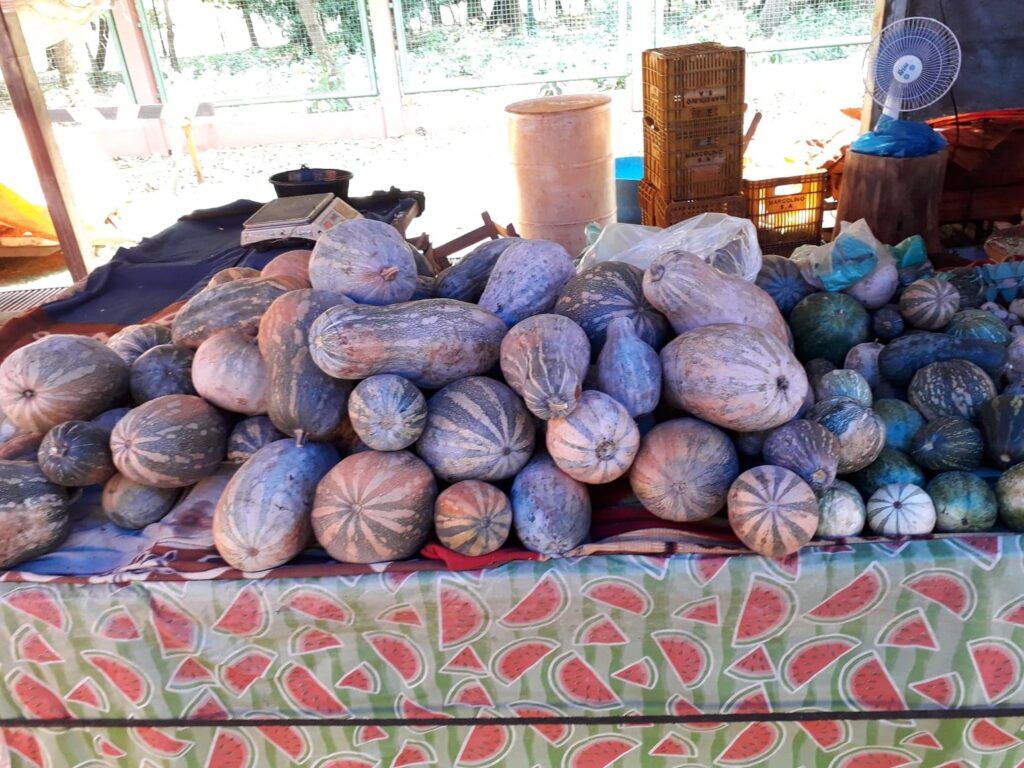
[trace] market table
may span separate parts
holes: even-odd
[[[210,545],[209,518],[230,467],[196,487],[165,519],[139,532],[120,531],[97,515],[97,491],[88,490],[76,504],[75,530],[64,548],[0,576],[2,627],[0,728],[12,765],[379,766],[449,765],[568,766],[1017,766],[1023,761],[1024,537],[1012,533],[818,544],[780,562],[745,553],[714,528],[658,527],[615,493],[595,501],[595,541],[574,557],[545,560],[516,549],[486,561],[452,559],[428,545],[422,559],[371,567],[335,564],[317,550],[268,573],[244,574],[229,568]],[[236,247],[223,215],[189,220],[187,238],[175,227],[123,254],[76,297],[19,318],[0,332],[3,353],[44,332],[105,333],[154,314],[139,289],[157,280],[165,319],[181,297],[219,268],[271,258]]]

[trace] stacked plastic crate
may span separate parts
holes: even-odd
[[[719,212],[737,216],[747,216],[747,203],[741,194],[745,59],[745,49],[710,43],[647,50],[643,54],[644,136],[644,179],[639,189],[643,223],[664,227],[704,212]]]

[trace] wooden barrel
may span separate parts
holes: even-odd
[[[948,149],[927,156],[907,158],[882,157],[847,151],[845,159],[839,201],[837,220],[851,222],[864,218],[876,238],[883,243],[893,245],[912,235],[924,236],[929,254],[939,253],[942,249],[939,240],[939,206],[943,190]]]
[[[614,221],[616,216],[614,159],[612,151],[610,98],[603,95],[566,95],[517,102],[507,106],[510,150],[518,204],[517,227],[522,237],[551,240],[560,243],[575,256],[585,246],[585,226],[593,221],[603,226]]]

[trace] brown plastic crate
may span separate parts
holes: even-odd
[[[681,201],[738,194],[741,190],[742,176],[742,118],[732,118],[694,121],[667,131],[645,118],[644,133],[644,175],[659,191],[667,201]]]
[[[738,217],[746,217],[746,199],[741,195],[733,195],[684,201],[671,202],[663,198],[655,187],[649,182],[645,180],[640,182],[638,190],[643,224],[653,226],[666,227],[704,213],[716,212]]]
[[[742,117],[744,105],[745,67],[745,50],[740,47],[726,47],[712,43],[698,44],[652,49],[643,52],[642,60],[644,113],[660,125],[672,127],[689,120],[730,117]]]
[[[786,256],[799,245],[820,243],[821,239],[824,203],[827,192],[827,173],[822,171],[803,175],[759,180],[744,180],[743,187],[748,207],[748,216],[755,225],[762,251]]]

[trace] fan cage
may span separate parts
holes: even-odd
[[[910,17],[893,23],[882,29],[869,48],[865,64],[866,84],[877,104],[884,106],[889,96],[898,99],[900,111],[918,110],[933,104],[947,92],[955,81],[960,69],[961,51],[957,38],[947,26],[930,17]],[[906,83],[898,81],[893,74],[894,67],[899,58],[910,55],[921,60],[922,72],[916,79]]]

